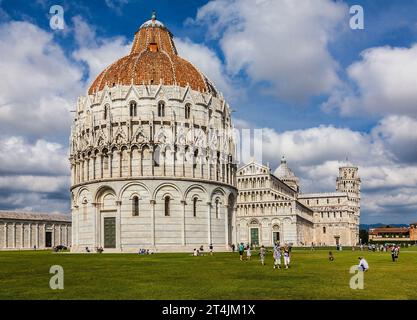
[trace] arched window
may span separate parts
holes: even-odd
[[[107,120],[109,116],[109,105],[105,105],[104,108],[104,114],[103,116],[104,120]]]
[[[326,234],[326,227],[323,227],[323,234]]]
[[[209,109],[209,120],[211,120],[212,116],[212,109]]]
[[[138,196],[134,196],[132,200],[132,216],[139,216],[139,198]]]
[[[158,117],[165,117],[165,103],[161,101],[161,102],[158,103]]]
[[[133,102],[130,102],[130,117],[136,117],[137,115],[137,105],[135,101],[131,101]]]
[[[186,104],[185,107],[185,119],[190,119],[191,113],[191,106],[190,104]]]
[[[197,203],[198,199],[196,196],[193,200],[193,217],[196,217],[197,215]]]
[[[219,199],[216,199],[215,204],[215,209],[216,219],[220,218],[219,217]]]
[[[165,200],[165,216],[170,216],[170,197],[168,196],[166,196],[164,200]]]

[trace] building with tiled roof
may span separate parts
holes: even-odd
[[[383,243],[396,242],[394,243],[401,242],[410,242],[410,228],[406,227],[380,227],[378,228],[373,228],[369,229],[369,240],[372,242],[379,242]]]
[[[71,245],[71,216],[62,214],[50,214],[29,212],[17,211],[8,211],[0,210],[0,250],[45,249],[61,245],[68,247]]]

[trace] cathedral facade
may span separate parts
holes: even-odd
[[[352,165],[343,166],[339,168],[339,175],[336,180],[336,192],[304,194],[300,192],[299,180],[294,173],[288,166],[286,161],[283,157],[280,165],[273,174],[269,167],[253,162],[246,165],[239,169],[237,173],[237,180],[238,190],[236,224],[237,242],[271,246],[278,241],[296,246],[325,245],[344,245],[349,246],[356,245],[359,241],[360,195],[360,185],[361,181],[358,175],[358,168]]]
[[[210,80],[193,65],[179,56],[171,32],[153,15],[152,19],[144,23],[136,33],[130,54],[120,59],[105,69],[92,84],[86,96],[78,99],[70,140],[72,235],[72,251],[78,252],[101,247],[107,252],[136,252],[140,247],[157,251],[190,251],[201,245],[207,246],[212,244],[219,250],[228,250],[235,240],[233,227],[235,203],[237,194],[236,183],[235,142],[229,131],[232,127],[230,107]]]

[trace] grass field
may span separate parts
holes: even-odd
[[[349,251],[334,252],[335,262],[327,261],[327,251],[293,250],[291,269],[272,270],[272,253],[267,254],[267,265],[261,267],[257,254],[253,254],[252,261],[240,262],[237,253],[218,253],[213,256],[193,257],[187,254],[159,254],[148,256],[142,256],[131,254],[74,254],[62,253],[58,254],[47,251],[0,252],[0,299],[239,299],[417,299],[417,252],[415,248],[402,249],[398,263],[391,262],[389,253]],[[363,255],[369,263],[370,271],[365,274],[365,290],[352,290],[349,286],[350,276],[349,267],[358,263],[358,255]],[[65,278],[65,290],[51,290],[49,286],[49,268],[53,265],[60,265],[64,268]]]

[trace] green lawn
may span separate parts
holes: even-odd
[[[142,256],[131,254],[76,254],[26,251],[18,252],[0,252],[0,299],[417,299],[417,250],[411,248],[402,250],[398,263],[391,262],[389,253],[349,251],[338,252],[334,251],[335,261],[330,263],[327,259],[327,251],[293,250],[291,268],[287,270],[273,270],[271,252],[267,257],[267,265],[261,266],[255,252],[252,257],[253,261],[241,262],[237,253],[218,253],[213,256],[195,257],[185,254],[159,254],[148,256]],[[361,254],[369,261],[370,271],[365,274],[365,290],[353,290],[349,288],[350,273],[349,268],[358,262],[357,257]],[[51,265],[62,265],[65,273],[65,290],[50,290],[49,285],[49,269]]]

